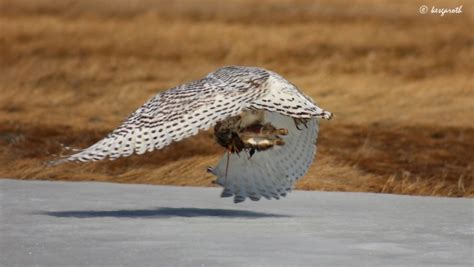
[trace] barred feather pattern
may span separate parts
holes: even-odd
[[[274,112],[269,112],[265,111],[265,120],[278,128],[284,128],[288,129],[289,134],[282,137],[285,142],[285,146],[277,146],[268,150],[257,152],[251,157],[247,152],[243,151],[238,154],[231,154],[229,158],[229,164],[227,165],[228,155],[223,156],[216,167],[211,169],[211,173],[217,176],[216,183],[224,187],[221,197],[227,197],[234,196],[234,202],[238,203],[243,201],[247,198],[256,201],[263,197],[269,199],[279,199],[286,196],[287,192],[291,191],[296,180],[304,175],[312,163],[316,153],[316,142],[318,131],[318,119],[312,118],[305,126],[301,125],[297,130],[294,120],[290,117]]]
[[[265,84],[268,92],[262,97],[257,99],[250,104],[250,107],[254,109],[262,109],[279,113],[288,116],[296,118],[305,118],[320,117],[326,119],[332,119],[332,113],[324,110],[317,106],[311,98],[305,95],[297,89],[297,87],[276,73],[269,71],[270,76]]]
[[[262,197],[269,199],[279,199],[292,189],[294,182],[304,174],[312,163],[316,152],[316,139],[318,131],[318,118],[330,119],[333,114],[318,107],[312,99],[302,93],[292,84],[277,74],[262,68],[232,66],[221,68],[199,80],[178,86],[157,94],[134,112],[116,129],[104,138],[91,146],[74,154],[67,156],[49,163],[53,165],[65,162],[82,162],[102,160],[107,158],[111,160],[121,157],[153,151],[196,134],[201,130],[207,130],[218,122],[250,110],[264,110],[265,120],[278,128],[286,128],[290,133],[282,137],[286,144],[257,152],[252,157],[244,152],[230,155],[229,168],[225,169],[227,158],[226,154],[212,171],[217,177],[217,183],[224,187],[223,197],[234,196],[234,203],[242,202],[247,198],[258,200]],[[294,119],[304,119],[310,119],[305,126],[296,127]]]
[[[231,116],[235,116],[248,107],[251,102],[263,96],[267,90],[263,85],[270,75],[267,71],[259,68],[245,67],[224,67],[208,75],[200,80],[178,86],[156,95],[128,117],[121,125],[106,137],[90,147],[85,149],[80,152],[52,162],[53,165],[69,161],[77,161],[81,162],[102,160],[108,157],[112,160],[122,156],[126,157],[134,153],[141,154],[165,147],[174,141],[179,141],[187,137],[197,134],[199,130],[206,130],[211,127],[217,122]]]
[[[106,158],[112,159],[129,156],[134,153],[141,154],[165,147],[171,143],[179,141],[187,137],[197,134],[199,130],[206,130],[211,127],[217,122],[238,114],[247,109],[260,109],[277,112],[295,118],[321,117],[329,119],[333,114],[318,108],[309,97],[305,96],[293,85],[277,74],[261,68],[232,66],[221,68],[199,80],[178,86],[156,95],[128,117],[120,126],[102,140],[80,152],[52,162],[53,165],[69,161],[77,161],[81,162],[102,160]]]

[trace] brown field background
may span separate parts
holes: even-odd
[[[89,146],[115,128],[124,118],[157,92],[200,77],[224,65],[250,65],[264,67],[280,73],[317,101],[320,106],[335,113],[334,120],[321,122],[316,161],[297,185],[297,189],[380,192],[405,194],[474,197],[474,92],[473,83],[474,63],[473,4],[468,1],[391,1],[359,0],[348,3],[341,1],[258,1],[242,0],[218,1],[84,0],[80,1],[30,0],[0,0],[0,177],[23,179],[86,180],[135,183],[212,186],[213,177],[205,173],[206,166],[215,164],[223,150],[213,143],[212,133],[204,133],[156,152],[112,161],[47,167],[42,163],[66,152],[60,145],[82,148]],[[453,7],[463,4],[463,14],[441,16],[432,14],[422,15],[417,11],[422,4],[440,7]]]

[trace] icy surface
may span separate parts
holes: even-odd
[[[473,199],[415,197],[360,193],[292,192],[286,199],[233,204],[231,199],[219,199],[220,189],[118,184],[0,180],[0,266],[211,266],[416,266],[451,265],[474,266],[473,235]]]

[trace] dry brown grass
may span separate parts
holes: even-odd
[[[418,7],[426,2],[404,2],[360,0],[349,6],[341,1],[271,1],[261,5],[247,0],[219,1],[155,1],[147,0],[127,1],[85,0],[81,1],[23,0],[12,1],[0,0],[0,177],[28,179],[92,180],[141,183],[211,186],[212,177],[205,173],[205,166],[214,164],[222,150],[213,143],[211,135],[206,133],[145,156],[136,156],[111,162],[45,167],[42,163],[61,151],[61,144],[77,147],[86,147],[102,137],[131,112],[158,91],[197,78],[223,65],[257,65],[277,71],[292,81],[324,107],[337,115],[334,121],[322,122],[317,159],[308,174],[296,186],[301,189],[384,192],[408,194],[453,196],[473,196],[474,128],[473,49],[473,5],[451,1],[435,1],[435,6],[448,7],[463,4],[463,14],[442,17],[418,14]]]

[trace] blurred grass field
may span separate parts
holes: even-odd
[[[65,153],[60,144],[83,149],[103,137],[155,93],[202,76],[224,65],[248,65],[264,67],[280,73],[317,101],[320,106],[336,114],[334,120],[321,122],[316,161],[297,185],[298,189],[380,192],[405,194],[474,197],[474,95],[473,80],[474,66],[473,3],[466,1],[392,1],[358,0],[348,4],[343,1],[258,1],[242,0],[220,1],[83,0],[79,1],[30,0],[0,1],[0,177],[24,179],[91,180],[114,182],[211,186],[213,178],[205,172],[206,166],[215,164],[223,151],[206,132],[160,151],[113,161],[45,167],[43,162],[56,158],[52,155]],[[418,10],[421,4],[449,7],[463,6],[463,14],[421,15]]]

